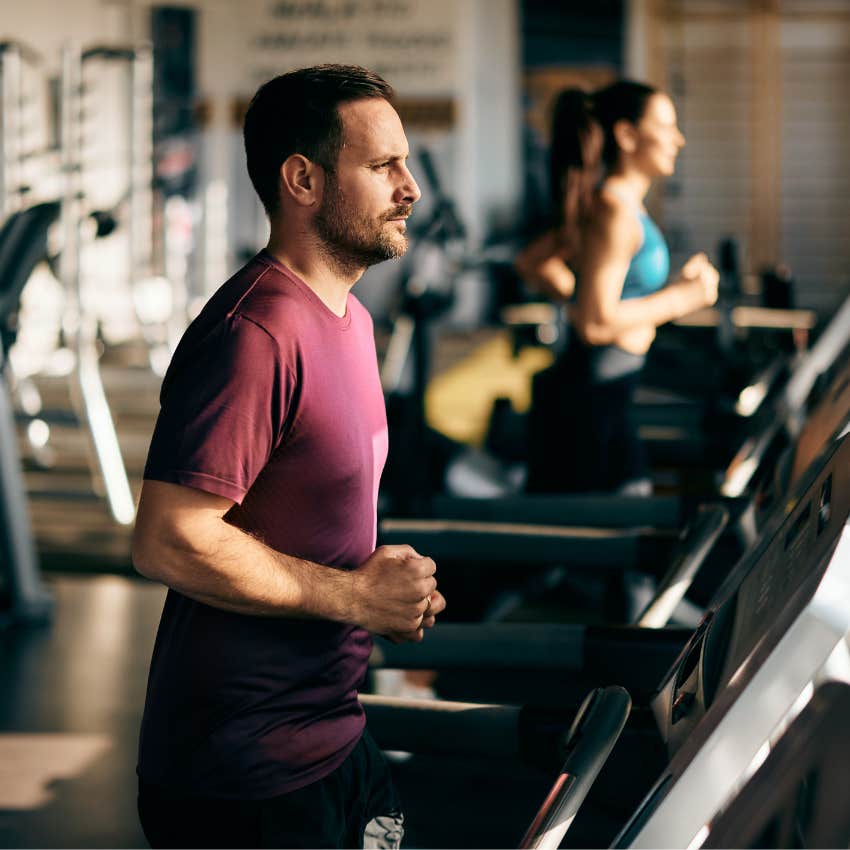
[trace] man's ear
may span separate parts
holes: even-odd
[[[306,207],[310,207],[320,203],[324,181],[324,170],[318,165],[301,154],[293,154],[284,161],[280,169],[281,195],[290,197],[296,204]]]
[[[619,148],[626,153],[633,153],[637,147],[637,129],[629,120],[622,119],[614,123],[613,130],[613,134]]]

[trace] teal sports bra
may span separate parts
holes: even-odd
[[[633,212],[641,226],[642,232],[642,241],[636,253],[632,257],[624,281],[621,293],[621,300],[642,297],[658,291],[665,285],[670,272],[670,257],[666,241],[660,230],[644,209],[622,193],[611,187],[604,190],[617,197],[627,205]]]
[[[642,297],[658,291],[666,284],[670,268],[669,250],[662,233],[643,208],[616,190],[608,187],[607,191],[621,199],[634,213],[642,227],[642,241],[636,253],[631,258],[621,292],[621,300]],[[580,341],[578,337],[570,335],[574,358],[576,351],[582,351],[589,380],[594,383],[603,383],[622,378],[640,371],[645,362],[646,355],[629,352],[615,345],[589,346]]]
[[[609,187],[605,190],[619,198],[633,211],[642,228],[642,239],[640,247],[631,259],[623,285],[621,299],[637,298],[652,294],[663,287],[669,274],[670,266],[669,252],[664,236],[645,210],[631,198],[613,188]]]
[[[646,212],[642,210],[635,210],[643,231],[643,239],[640,247],[631,259],[623,285],[621,299],[641,297],[654,293],[663,287],[668,277],[670,268],[670,260],[668,248],[662,233]]]

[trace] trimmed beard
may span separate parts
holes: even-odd
[[[409,213],[410,205],[404,205],[385,214],[376,221],[360,216],[349,206],[332,173],[327,173],[322,205],[315,218],[315,227],[326,253],[342,273],[349,274],[387,260],[400,258],[407,251],[408,241],[406,233],[400,233],[400,240],[394,238],[383,229],[389,219]]]

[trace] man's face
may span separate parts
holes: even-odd
[[[361,268],[403,255],[408,245],[405,220],[421,193],[406,164],[409,149],[401,122],[394,108],[386,100],[374,98],[354,101],[339,106],[339,113],[343,128],[343,142],[334,174],[327,174],[321,207],[316,216],[316,226],[319,236],[338,262],[347,268]]]

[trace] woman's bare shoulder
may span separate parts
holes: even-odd
[[[636,217],[633,208],[621,198],[611,193],[598,190],[594,193],[588,212],[586,229],[590,235],[605,238],[628,239],[638,244],[642,236],[640,223]]]

